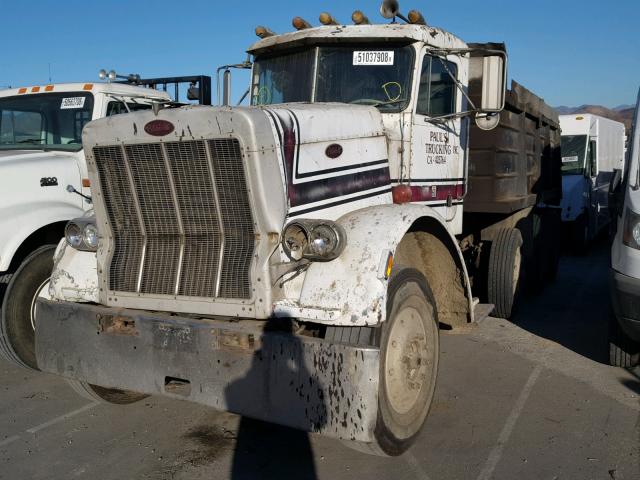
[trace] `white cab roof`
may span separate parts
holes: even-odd
[[[137,97],[145,97],[164,100],[171,100],[170,95],[164,91],[154,90],[149,88],[136,86],[128,84],[112,83],[63,83],[59,84],[54,84],[30,86],[0,90],[0,98],[8,97],[12,96],[62,92],[73,92],[84,91],[92,93],[106,93],[118,95]]]
[[[451,33],[436,27],[410,24],[376,24],[372,25],[343,25],[321,26],[282,34],[262,39],[251,46],[248,50],[252,55],[288,47],[336,42],[342,43],[363,41],[392,42],[404,41],[415,42],[423,42],[436,48],[444,48],[463,49],[468,48],[466,43]]]

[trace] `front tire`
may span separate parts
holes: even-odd
[[[609,322],[609,360],[611,365],[624,368],[631,368],[640,365],[640,345],[627,336],[620,326],[614,314],[611,312]]]
[[[148,395],[125,390],[107,388],[72,379],[66,379],[67,382],[74,391],[81,396],[86,399],[94,402],[121,405],[126,405],[134,403],[148,397]]]
[[[387,306],[387,319],[378,331],[378,338],[380,349],[380,375],[377,424],[374,431],[375,445],[370,445],[372,453],[389,456],[397,456],[404,452],[412,445],[425,423],[434,396],[438,367],[439,347],[438,315],[434,297],[425,277],[417,270],[405,267],[392,277],[389,283]]]
[[[35,352],[35,330],[34,326],[35,306],[36,299],[50,278],[53,267],[53,257],[56,246],[52,245],[46,245],[37,249],[26,258],[12,277],[5,294],[2,306],[2,317],[0,321],[0,355],[15,364],[33,370],[38,370]]]

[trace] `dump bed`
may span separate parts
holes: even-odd
[[[505,110],[501,113],[499,126],[490,131],[481,130],[474,124],[470,130],[469,149],[469,187],[464,206],[465,212],[498,213],[509,213],[541,203],[557,206],[561,201],[562,189],[559,115],[545,101],[514,81],[507,92]],[[471,84],[469,93],[473,95],[472,88],[478,88]]]

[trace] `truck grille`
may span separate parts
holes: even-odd
[[[210,140],[97,147],[94,151],[104,202],[113,234],[114,250],[108,277],[109,289],[115,291],[184,296],[247,299],[251,297],[249,273],[255,246],[254,228],[239,141],[235,139],[214,139]]]

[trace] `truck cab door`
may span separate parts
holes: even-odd
[[[608,207],[608,184],[599,170],[598,145],[597,138],[590,137],[587,156],[587,181],[590,186],[589,198],[591,215],[590,219],[593,235],[596,235],[602,226],[606,225],[609,216]]]
[[[445,58],[423,53],[422,64],[419,70],[420,77],[412,122],[411,159],[409,174],[412,187],[412,201],[432,206],[447,220],[454,231],[461,226],[462,210],[462,199],[464,195],[464,166],[468,126],[467,119],[454,118],[435,120],[435,118],[454,114],[462,110],[464,99],[453,78],[458,78],[462,69],[459,64],[459,58],[452,56]]]

